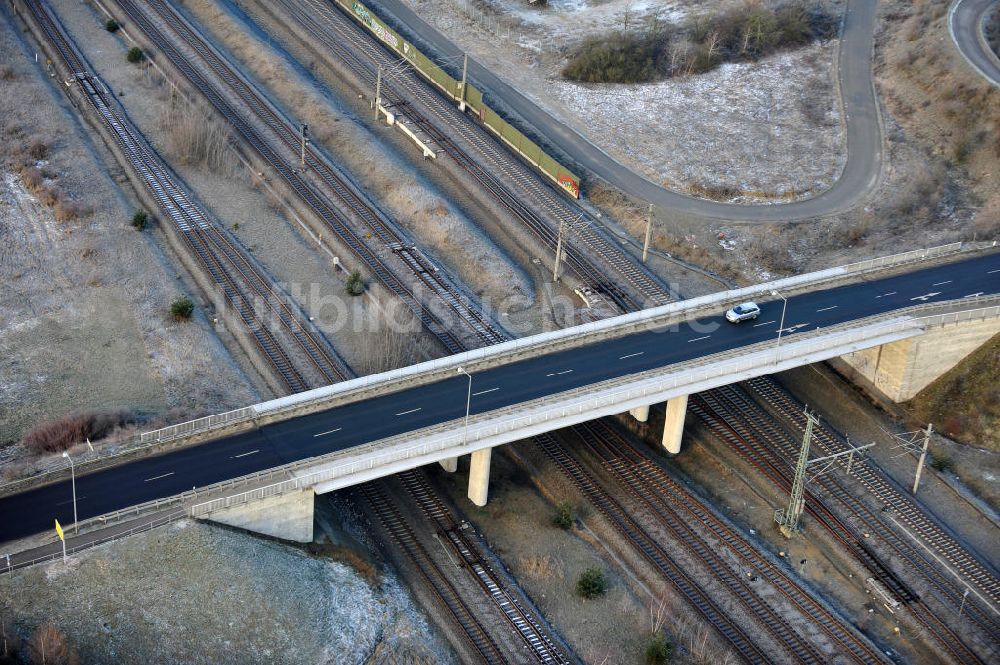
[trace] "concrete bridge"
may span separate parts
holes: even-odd
[[[78,464],[79,513],[85,525],[113,523],[134,514],[174,513],[215,520],[293,540],[312,539],[312,496],[430,463],[455,471],[459,455],[471,455],[469,498],[479,506],[487,502],[491,449],[496,446],[603,416],[627,412],[644,421],[652,404],[667,402],[663,444],[671,453],[679,453],[687,395],[722,385],[831,358],[842,358],[892,399],[906,400],[1000,330],[1000,251],[982,244],[973,247],[956,245],[879,259],[676,303],[607,320],[492,346],[259,404],[238,411],[142,434],[141,443],[160,453],[86,473]],[[48,484],[0,497],[0,543],[50,529],[53,518],[72,523],[68,478]],[[753,299],[761,305],[760,319],[733,325],[721,317],[728,306]]]

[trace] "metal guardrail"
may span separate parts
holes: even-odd
[[[570,341],[582,344],[598,336],[645,327],[653,327],[681,316],[751,298],[770,291],[815,286],[865,272],[879,270],[937,258],[949,254],[995,247],[998,241],[974,243],[955,243],[880,257],[739,289],[723,291],[599,321],[510,341],[378,374],[358,378],[253,405],[221,414],[209,416],[140,434],[135,442],[146,442],[147,447],[252,420],[259,416],[278,417],[283,412],[291,412],[314,407],[345,397],[354,391],[389,390],[393,384],[461,366],[479,364],[504,357],[531,352],[542,352],[547,347]],[[8,494],[17,487],[36,483],[64,472],[48,472],[0,485],[0,494]],[[132,445],[111,455],[103,455],[77,464],[78,470],[141,450],[143,446]]]
[[[925,316],[905,316],[942,307],[938,304],[921,304],[896,312],[890,321],[859,327],[857,322],[800,334],[802,338],[771,349],[771,341],[757,343],[754,351],[743,348],[679,364],[668,378],[647,377],[644,387],[620,390],[604,385],[604,394],[588,399],[586,393],[593,392],[593,385],[572,392],[580,395],[575,404],[548,409],[488,426],[478,426],[471,420],[467,437],[464,428],[455,429],[455,421],[438,424],[417,433],[411,432],[236,478],[81,521],[78,526],[84,529],[176,505],[182,516],[202,517],[218,510],[313,487],[318,484],[408,459],[427,456],[468,443],[467,450],[475,450],[474,444],[510,432],[577,414],[588,413],[602,406],[615,405],[681,386],[695,385],[719,374],[717,363],[738,357],[738,362],[727,365],[727,374],[734,375],[768,364],[805,357],[825,348],[882,338],[893,333],[967,321],[1000,318],[1000,305]],[[181,505],[218,492],[329,463],[335,465],[260,487],[194,504],[181,510]],[[69,550],[74,551],[126,536],[155,526],[144,525],[128,532]],[[483,415],[493,419],[500,413],[523,411],[531,405],[520,404]],[[998,300],[994,295],[968,299],[975,304]],[[336,460],[346,454],[365,456],[336,465]],[[58,553],[15,566],[19,567],[57,558]],[[425,438],[422,443],[408,444],[416,433]],[[839,335],[834,343],[827,338],[832,334]],[[637,379],[633,376],[626,379],[633,384]],[[882,315],[867,320],[884,319]]]
[[[162,428],[141,433],[139,439],[141,443],[165,442],[179,437],[186,436],[216,428],[230,425],[236,422],[252,419],[257,413],[253,405],[220,414],[216,414]]]
[[[422,457],[467,443],[473,451],[476,442],[572,415],[591,412],[599,407],[622,403],[688,385],[697,385],[719,375],[719,368],[702,366],[674,373],[642,388],[616,391],[569,407],[559,407],[508,420],[502,424],[486,427],[477,427],[471,422],[467,435],[463,427],[449,436],[434,436],[432,427],[427,433],[433,439],[419,444],[398,446],[395,442],[414,438],[412,432],[365,445],[373,447],[392,447],[385,452],[320,470],[267,486],[193,505],[190,510],[192,517],[200,517],[221,509],[308,488],[318,484],[414,457]],[[829,328],[821,330],[818,338],[799,340],[772,349],[764,348],[748,354],[745,348],[740,350],[741,360],[727,366],[726,372],[731,375],[738,375],[761,366],[811,355],[822,350],[880,338],[894,333],[965,321],[1000,317],[1000,304],[970,311],[952,312],[924,317],[896,318],[886,323],[857,328],[856,323],[846,324],[840,330]],[[288,472],[325,463],[321,457],[284,467]],[[938,305],[919,305],[908,309],[915,311],[925,310]],[[828,340],[831,330],[838,334],[835,341]],[[767,346],[773,344],[770,340],[754,346]],[[593,386],[577,390],[592,393]],[[515,410],[522,411],[526,405],[518,404]],[[495,419],[496,412],[483,414]],[[627,379],[634,383],[634,376]]]

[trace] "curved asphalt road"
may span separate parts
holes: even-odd
[[[696,198],[665,189],[624,166],[570,127],[554,117],[470,58],[469,77],[482,84],[578,163],[619,188],[660,208],[662,212],[678,211],[703,218],[753,222],[799,221],[847,210],[855,205],[874,189],[881,175],[883,146],[879,109],[872,81],[872,57],[878,4],[872,0],[847,0],[838,61],[841,94],[844,105],[848,159],[841,176],[830,189],[812,198],[796,202],[766,205],[745,205],[721,203]],[[375,0],[415,34],[445,57],[459,59],[464,52],[398,0]]]
[[[465,414],[467,378],[461,376],[269,425],[247,432],[80,476],[76,480],[80,520],[213,483],[447,421],[461,421]],[[763,302],[759,320],[736,325],[727,324],[720,315],[681,325],[678,329],[649,331],[489,369],[473,376],[471,413],[481,413],[602,381],[772,339],[776,337],[782,306],[780,301]],[[783,337],[925,302],[946,301],[973,295],[1000,293],[1000,251],[988,255],[897,276],[799,295],[788,300]],[[65,526],[73,520],[71,487],[68,480],[0,499],[0,543],[51,529],[56,518]]]
[[[968,62],[984,77],[996,86],[1000,87],[1000,59],[990,48],[984,36],[984,26],[988,11],[998,4],[998,0],[957,0],[952,6],[949,16],[949,31],[956,46]]]

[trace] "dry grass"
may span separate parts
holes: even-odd
[[[382,575],[378,568],[369,560],[355,550],[340,545],[329,543],[318,543],[314,542],[306,544],[306,551],[313,556],[328,558],[348,566],[356,572],[371,586],[376,587],[382,583]]]
[[[550,555],[532,555],[517,558],[517,567],[519,574],[532,579],[564,579],[564,573],[562,561]]]
[[[38,665],[79,665],[80,660],[78,655],[62,632],[51,623],[45,623],[36,629],[27,646],[30,663]]]
[[[89,413],[72,415],[40,424],[26,434],[21,442],[26,449],[37,454],[60,452],[83,442],[87,439],[94,441],[107,437],[118,428],[131,421],[130,414],[123,412],[106,412],[104,413]]]
[[[237,172],[238,161],[233,151],[230,130],[212,114],[184,100],[176,100],[172,103],[164,105],[160,119],[161,130],[165,132],[169,151],[173,159],[184,165],[206,168],[214,173],[231,176]]]
[[[1000,373],[1000,335],[997,335],[968,357],[913,398],[907,405],[919,422],[934,422],[942,433],[953,439],[994,450],[1000,451],[1000,390],[996,380]]]

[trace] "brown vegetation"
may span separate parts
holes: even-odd
[[[947,373],[914,397],[907,405],[919,423],[933,422],[940,431],[950,438],[982,447],[1000,451],[1000,397],[997,379],[1000,374],[1000,335],[997,335]]]
[[[836,30],[835,20],[816,3],[805,0],[793,0],[774,6],[761,0],[745,0],[742,4],[696,16],[681,27],[662,23],[658,13],[650,14],[642,31],[629,30],[628,11],[623,18],[622,30],[586,39],[570,58],[562,73],[567,79],[585,82],[614,83],[646,82],[669,76],[686,76],[711,70],[725,62],[754,61],[778,51],[802,46],[815,40],[832,37]]]
[[[325,557],[344,564],[351,568],[367,581],[369,585],[376,587],[382,583],[382,575],[376,566],[369,560],[354,550],[337,544],[312,542],[305,545],[307,553],[317,557]]]
[[[78,654],[72,647],[63,633],[51,623],[46,623],[37,628],[28,644],[27,649],[31,665],[79,665],[80,661]]]
[[[69,449],[87,439],[94,441],[107,437],[118,428],[131,421],[131,416],[125,412],[105,412],[103,413],[89,413],[72,415],[38,425],[24,436],[21,443],[28,450],[37,454],[53,453]]]
[[[29,139],[14,140],[6,145],[9,167],[20,176],[25,189],[35,196],[43,206],[53,209],[55,219],[62,222],[85,218],[93,213],[92,206],[71,198],[58,186],[58,175],[37,165],[50,156],[51,150],[49,143],[42,138],[34,137]],[[14,137],[20,136],[20,132],[14,127],[7,129],[7,135]]]
[[[911,138],[927,152],[930,168],[914,170],[906,181],[903,190],[897,193],[891,210],[896,224],[909,230],[918,229],[940,214],[936,208],[949,208],[955,184],[967,186],[975,194],[973,204],[979,208],[975,228],[967,235],[988,236],[1000,232],[1000,191],[996,187],[996,175],[1000,169],[1000,91],[967,65],[948,40],[941,37],[948,34],[947,19],[950,0],[899,0],[888,7],[887,43],[882,50],[882,84],[890,111]]]
[[[211,171],[223,175],[231,175],[236,172],[237,160],[232,147],[230,130],[212,114],[185,100],[175,100],[171,103],[164,105],[160,119],[161,128],[167,135],[168,149],[174,159],[185,165],[206,168]]]

